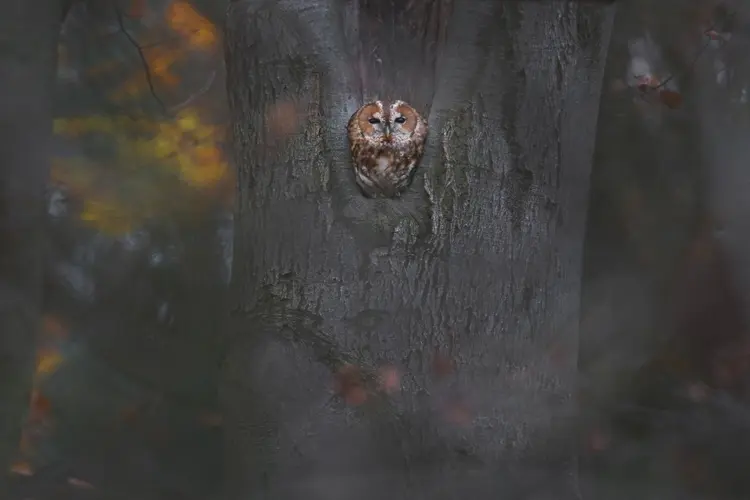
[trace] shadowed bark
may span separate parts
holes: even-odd
[[[7,0],[0,3],[0,472],[0,496],[5,497],[7,473],[12,456],[18,448],[22,419],[28,405],[34,365],[34,343],[41,303],[44,201],[44,191],[48,173],[49,144],[52,130],[52,99],[57,57],[57,39],[67,2],[59,1]]]
[[[609,6],[569,2],[425,1],[394,2],[322,0],[268,2],[249,0],[231,4],[226,32],[228,87],[238,185],[233,281],[237,330],[231,341],[222,390],[227,436],[228,498],[450,498],[467,495],[479,498],[574,498],[576,490],[569,418],[575,389],[578,317],[584,225],[600,86],[613,13]],[[369,200],[359,194],[350,171],[345,123],[360,104],[375,97],[407,100],[429,118],[430,130],[426,155],[407,194],[399,200]],[[384,367],[401,374],[399,390],[386,395],[378,378]],[[334,395],[335,380],[339,388],[356,386],[357,397]],[[356,374],[357,383],[341,381]]]

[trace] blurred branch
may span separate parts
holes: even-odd
[[[215,80],[217,74],[217,70],[213,70],[206,83],[195,93],[190,96],[185,100],[177,105],[173,106],[168,110],[171,112],[175,112],[180,110],[189,105],[199,97],[207,92],[210,88]]]
[[[118,5],[114,2],[114,8],[117,21],[121,32],[127,37],[130,42],[136,49],[144,69],[147,82],[150,92],[159,105],[165,115],[168,111],[162,100],[158,96],[155,89],[149,65],[142,48],[125,27],[124,24],[123,15]]]
[[[708,47],[712,40],[711,33],[715,33],[717,23],[714,21],[708,28],[703,31],[704,36],[707,36],[708,38],[697,51],[692,60],[687,66],[685,70],[679,73],[680,78],[684,76],[693,70],[698,60]],[[658,90],[663,88],[678,76],[678,72],[673,72],[659,84],[652,89],[654,90]],[[737,13],[736,10],[728,14],[725,24],[730,25]]]

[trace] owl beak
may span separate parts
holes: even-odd
[[[391,140],[391,125],[386,123],[384,127],[385,140],[386,142],[390,142]]]

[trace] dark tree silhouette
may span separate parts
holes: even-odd
[[[267,2],[247,0],[231,4],[226,33],[228,87],[238,185],[233,282],[235,329],[229,348],[222,391],[226,421],[228,498],[451,498],[468,495],[478,498],[574,498],[574,448],[567,421],[575,388],[582,253],[591,164],[603,67],[611,28],[612,8],[599,3],[463,1],[346,2],[340,0]],[[361,102],[377,97],[405,99],[429,117],[431,127],[426,155],[407,195],[398,200],[367,200],[358,193],[350,170],[344,126]],[[400,390],[388,394],[377,381],[385,365],[389,374],[400,373]]]
[[[48,175],[48,158],[52,127],[52,101],[57,55],[57,43],[61,22],[68,7],[68,1],[47,1],[9,0],[0,3],[0,149],[0,405],[0,496],[5,496],[7,473],[12,455],[17,451],[23,415],[28,405],[34,365],[34,346],[41,304],[43,245],[44,192]]]

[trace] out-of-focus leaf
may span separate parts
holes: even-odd
[[[177,120],[177,122],[180,128],[185,131],[192,131],[196,129],[199,124],[199,120],[197,114],[192,110],[188,110],[182,113],[181,113]]]
[[[63,357],[59,351],[50,349],[43,349],[37,354],[36,373],[36,377],[43,377],[50,374],[56,370],[64,360]]]
[[[45,315],[42,319],[42,331],[44,336],[56,339],[63,339],[67,337],[67,329],[57,316]]]
[[[20,461],[12,464],[11,467],[10,472],[14,474],[25,476],[32,476],[34,473],[34,471],[30,464],[26,461]]]
[[[52,181],[66,188],[71,197],[81,202],[80,220],[108,234],[122,234],[130,231],[151,217],[194,207],[201,198],[225,194],[213,191],[217,187],[225,185],[229,175],[229,168],[219,145],[224,133],[223,127],[203,122],[197,110],[187,108],[174,117],[162,120],[134,119],[129,117],[104,115],[58,120],[55,125],[60,136],[71,140],[75,144],[95,140],[99,147],[104,146],[115,154],[105,157],[108,164],[102,165],[91,155],[66,159],[58,158],[53,161]]]
[[[174,65],[186,57],[185,51],[175,48],[158,45],[141,50],[147,67],[142,67],[123,83],[116,88],[109,96],[115,101],[119,102],[129,99],[142,97],[151,92],[148,82],[149,75],[155,87],[163,86],[174,87],[179,84],[180,79],[172,70]]]
[[[683,100],[682,95],[678,92],[673,91],[664,89],[659,92],[659,97],[662,103],[671,109],[675,109],[681,106]]]
[[[336,374],[334,382],[335,390],[338,395],[343,398],[347,405],[357,406],[362,404],[367,400],[368,396],[364,383],[363,373],[360,368],[354,365],[348,364],[340,369]]]
[[[29,410],[29,420],[32,422],[38,422],[42,421],[48,417],[51,411],[52,405],[48,398],[41,393],[38,389],[34,389],[32,392]]]
[[[214,25],[208,20],[202,16],[186,1],[175,1],[169,7],[167,13],[167,22],[172,29],[187,39],[192,46],[196,48],[210,50],[215,46],[217,40],[216,29]]]
[[[398,391],[401,385],[401,375],[396,367],[390,365],[381,367],[378,372],[379,389],[387,393],[392,393]]]
[[[147,8],[147,0],[131,0],[128,12],[129,17],[134,18],[140,18],[144,16],[146,12]]]
[[[115,203],[109,201],[99,200],[86,200],[84,203],[84,208],[80,216],[82,220],[88,222],[93,226],[106,233],[115,235],[125,233],[131,231],[133,227],[133,222],[129,218],[127,210]]]

